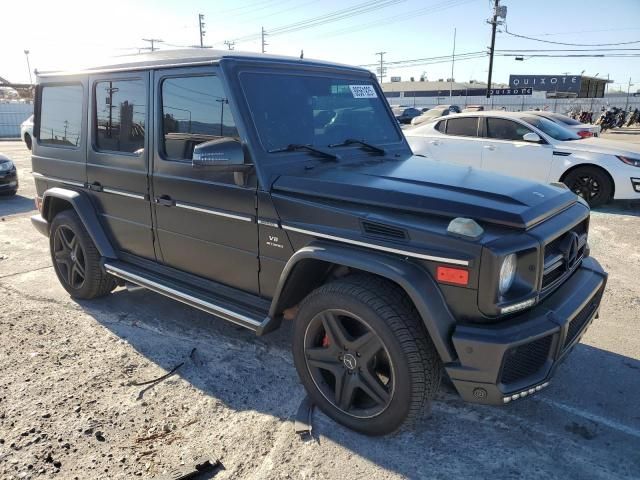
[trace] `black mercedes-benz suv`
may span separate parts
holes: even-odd
[[[119,285],[134,283],[264,335],[284,322],[293,322],[292,347],[296,369],[313,402],[338,422],[368,434],[386,434],[415,419],[435,395],[444,372],[465,401],[502,406],[545,389],[557,367],[597,315],[607,276],[588,251],[589,207],[569,190],[433,161],[413,155],[376,80],[368,70],[318,61],[203,49],[134,55],[116,64],[70,72],[39,73],[37,86],[32,160],[40,214],[32,218],[35,227],[50,238],[51,259],[60,282],[73,298],[87,299],[106,295]]]

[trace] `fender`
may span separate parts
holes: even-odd
[[[371,252],[354,247],[339,245],[321,241],[315,241],[295,252],[282,271],[270,308],[269,317],[273,319],[279,318],[279,314],[286,306],[286,300],[297,294],[290,292],[299,287],[299,281],[292,280],[298,269],[304,270],[304,264],[310,260],[327,264],[327,272],[329,266],[337,265],[356,269],[383,277],[399,285],[407,294],[414,304],[443,362],[448,364],[457,358],[454,347],[450,340],[456,322],[448,308],[440,290],[428,272],[416,264],[402,258],[376,252]]]
[[[46,222],[50,223],[53,216],[52,206],[56,199],[62,200],[69,203],[78,215],[89,234],[100,254],[104,257],[114,259],[118,258],[112,246],[99,221],[94,208],[89,198],[85,193],[58,187],[54,187],[44,191],[42,202],[42,216]]]

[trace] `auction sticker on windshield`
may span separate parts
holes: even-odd
[[[354,98],[377,98],[376,92],[372,85],[348,85],[351,91]]]

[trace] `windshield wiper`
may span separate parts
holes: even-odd
[[[284,147],[268,150],[268,153],[291,152],[297,151],[304,150],[321,155],[323,158],[330,159],[333,161],[339,161],[339,156],[332,153],[321,150],[314,147],[310,145],[302,144],[290,144]]]
[[[352,139],[347,139],[340,143],[332,144],[328,145],[330,148],[344,146],[352,145],[356,144],[361,146],[370,151],[385,155],[387,151],[383,148],[366,142],[362,140]]]

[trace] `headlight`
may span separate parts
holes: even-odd
[[[640,159],[636,159],[624,156],[617,156],[617,158],[626,164],[631,166],[640,167]]]
[[[13,169],[14,165],[13,162],[9,161],[1,163],[0,164],[0,171],[8,171],[12,169]]]
[[[500,295],[504,295],[511,287],[515,279],[516,271],[516,254],[508,254],[504,259],[500,270],[499,283],[499,291]]]

